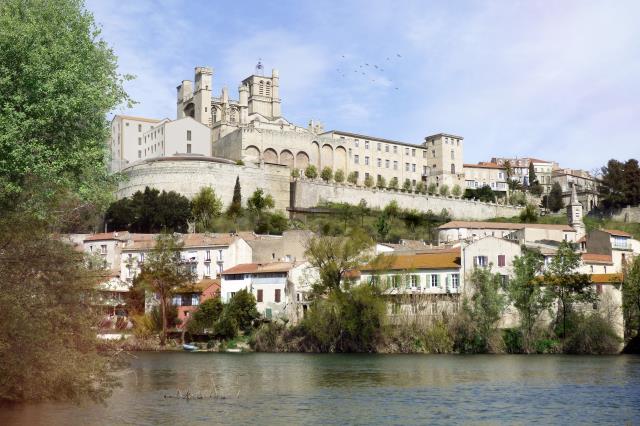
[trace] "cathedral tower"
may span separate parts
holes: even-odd
[[[279,76],[278,71],[273,69],[271,77],[260,75],[253,75],[243,80],[242,85],[248,87],[248,115],[257,113],[269,119],[275,119],[281,117],[281,101],[279,97]]]

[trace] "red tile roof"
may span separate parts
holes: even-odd
[[[617,284],[623,281],[623,273],[610,273],[608,274],[591,274],[590,276],[593,283],[600,284]]]
[[[240,264],[233,267],[222,272],[222,276],[227,275],[251,273],[256,274],[271,273],[288,272],[295,267],[303,263],[304,262],[271,262],[267,263],[252,263]]]
[[[634,236],[633,235],[629,233],[623,231],[617,230],[602,229],[602,231],[603,231],[610,234],[611,235],[615,236],[626,237],[630,238]]]
[[[504,169],[505,167],[500,165],[496,163],[486,162],[481,162],[477,164],[463,164],[464,169],[465,168],[476,168],[495,169]]]
[[[130,235],[128,231],[121,231],[117,232],[113,232],[101,233],[93,234],[85,238],[84,241],[95,241],[118,240],[122,240],[127,239]]]
[[[430,269],[459,269],[461,265],[460,250],[459,248],[448,250],[444,250],[405,255],[401,254],[395,254],[383,255],[379,257],[375,261],[363,266],[360,270],[368,271],[405,270]]]
[[[611,255],[603,254],[587,253],[583,253],[581,257],[584,263],[601,263],[612,264],[612,257]]]

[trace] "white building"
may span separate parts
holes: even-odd
[[[174,120],[176,121],[163,120],[143,133],[142,140],[142,146],[138,146],[138,159],[144,159],[189,154],[207,156],[211,156],[211,131],[209,127],[196,121],[190,117]]]
[[[576,229],[568,225],[538,224],[512,223],[488,222],[452,221],[438,227],[438,240],[439,244],[452,243],[468,239],[476,239],[488,236],[500,238],[507,238],[518,241],[522,244],[545,240],[558,241],[564,241],[577,242]]]
[[[504,167],[495,163],[482,162],[477,164],[464,164],[465,188],[473,189],[477,189],[488,185],[493,191],[505,193],[507,192],[509,188],[507,182],[506,171]]]
[[[143,134],[159,123],[161,120],[149,118],[137,117],[122,115],[115,115],[111,122],[111,134],[109,143],[110,153],[110,170],[113,172],[118,172],[132,163],[141,159],[139,152],[142,147],[143,138]]]

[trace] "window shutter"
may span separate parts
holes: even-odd
[[[280,289],[276,289],[275,292],[275,302],[278,303],[281,301],[281,291]]]

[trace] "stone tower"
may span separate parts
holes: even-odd
[[[242,85],[248,87],[248,115],[257,113],[269,119],[275,119],[281,117],[281,101],[279,97],[279,76],[278,71],[274,69],[270,77],[259,75],[253,75],[242,81]]]
[[[211,127],[211,97],[213,69],[208,67],[195,67],[195,86],[191,80],[184,80],[177,88],[177,120],[189,116],[193,118],[197,121]]]
[[[585,225],[583,221],[583,207],[578,200],[575,184],[573,184],[570,202],[567,209],[568,224],[576,230],[576,240],[580,239],[586,235],[586,230]]]
[[[422,179],[428,185],[434,183],[438,188],[441,185],[447,185],[450,191],[454,185],[463,186],[464,182],[463,171],[463,137],[444,133],[440,133],[435,135],[427,136],[422,146],[426,149],[426,159],[428,164],[422,171]]]

